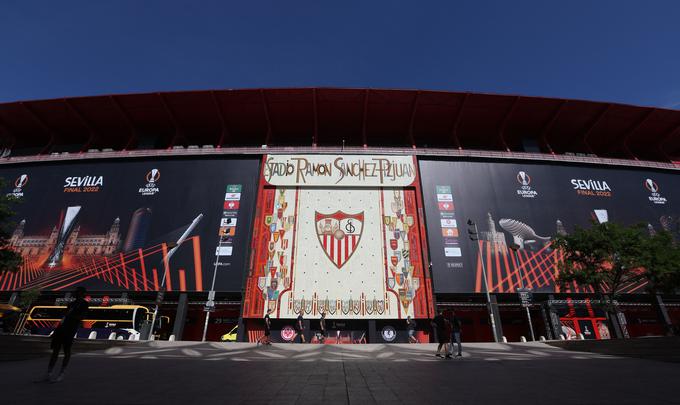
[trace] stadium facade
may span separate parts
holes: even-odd
[[[680,321],[680,296],[649,296],[644,283],[626,285],[617,306],[619,330],[609,330],[591,289],[577,286],[564,290],[555,283],[558,252],[550,247],[550,237],[596,222],[647,223],[651,233],[662,228],[680,236],[680,158],[680,111],[585,101],[469,93],[393,90],[308,88],[204,91],[103,96],[0,104],[0,176],[6,180],[4,193],[21,198],[10,245],[25,258],[19,273],[0,273],[0,301],[16,303],[23,290],[40,289],[39,304],[50,305],[64,301],[75,286],[86,286],[94,303],[160,304],[160,314],[169,318],[158,334],[188,340],[200,340],[208,313],[207,338],[214,341],[238,324],[238,339],[254,341],[263,333],[262,317],[271,309],[275,340],[287,341],[293,334],[292,323],[301,311],[313,332],[322,311],[327,314],[332,335],[340,342],[406,342],[406,317],[417,319],[419,340],[429,340],[429,321],[438,310],[454,310],[463,319],[464,341],[492,341],[491,318],[499,335],[512,341],[531,336],[528,317],[535,336],[600,338],[660,334]],[[476,225],[477,240],[469,240],[470,223]],[[521,303],[527,292],[533,294],[526,310]]]

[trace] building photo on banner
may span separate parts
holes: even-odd
[[[651,170],[531,163],[473,162],[420,159],[419,163],[427,221],[435,293],[484,292],[483,265],[486,271],[490,291],[500,293],[516,292],[518,288],[527,287],[535,291],[552,292],[560,290],[555,283],[558,252],[551,247],[551,237],[572,232],[576,226],[587,227],[592,223],[615,222],[625,224],[645,223],[650,233],[665,229],[680,238],[680,178],[673,173]],[[469,218],[477,224],[479,231],[479,242],[470,241],[467,232]],[[644,292],[645,282],[623,286],[626,293]],[[589,287],[574,286],[572,292],[593,292]]]
[[[0,168],[0,174],[8,183],[4,192],[20,198],[14,209],[16,225],[9,241],[11,248],[22,254],[24,262],[18,272],[0,274],[0,290],[8,291],[32,289],[62,291],[71,291],[78,285],[93,291],[200,291],[209,289],[214,269],[218,271],[217,288],[224,291],[240,291],[249,235],[248,225],[251,221],[259,159],[201,160],[157,160],[150,161],[108,161],[95,164],[75,163],[44,163]]]

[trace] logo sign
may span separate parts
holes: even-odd
[[[524,171],[519,171],[516,177],[517,181],[521,186],[516,190],[517,194],[523,198],[534,198],[538,196],[538,192],[530,186],[531,181],[531,177]]]
[[[293,327],[289,325],[287,325],[282,328],[280,333],[281,337],[284,341],[292,341],[295,335],[295,331]]]
[[[28,182],[28,175],[26,174],[22,174],[16,179],[15,183],[15,187],[17,188],[21,188],[25,187]]]
[[[332,214],[323,214],[315,211],[315,217],[316,229],[319,242],[325,253],[334,265],[339,269],[348,261],[356,250],[363,232],[364,212],[353,214],[348,214],[341,211],[338,211]]]
[[[405,187],[410,185],[414,182],[416,174],[416,167],[413,156],[377,155],[267,155],[263,171],[264,180],[271,185],[278,186],[324,186],[347,187]]]
[[[159,180],[161,175],[159,169],[153,168],[147,172],[145,176],[146,184],[142,187],[139,188],[138,193],[144,196],[150,196],[154,195],[159,192],[159,188],[157,184]]]
[[[648,197],[649,201],[655,204],[664,205],[666,204],[667,200],[666,198],[662,196],[659,192],[660,190],[658,185],[652,178],[647,178],[644,183],[645,188],[651,193]]]
[[[160,172],[158,169],[154,168],[149,171],[146,176],[146,179],[148,183],[156,183],[160,178]]]
[[[393,342],[396,338],[397,334],[395,328],[389,325],[384,327],[381,331],[381,335],[383,339],[387,342]]]
[[[653,180],[649,178],[647,178],[644,183],[645,186],[649,191],[653,193],[657,193],[659,190],[659,188],[656,182]]]
[[[527,288],[518,288],[517,290],[521,303],[522,307],[528,307],[531,305],[533,297],[531,290]]]
[[[454,206],[453,202],[438,202],[438,206],[440,211],[452,211],[454,210]]]
[[[91,176],[77,176],[67,177],[63,186],[65,192],[71,193],[92,192],[99,192],[102,188],[104,183],[103,176]]]
[[[14,183],[15,187],[12,191],[11,193],[8,193],[8,197],[10,195],[19,198],[24,197],[23,188],[27,185],[29,178],[27,174],[23,174],[18,177],[17,178]]]
[[[238,210],[240,201],[225,201],[224,204],[224,209],[227,210]]]
[[[571,179],[570,181],[574,189],[578,195],[585,196],[612,197],[612,190],[608,183],[604,180],[584,179]]]

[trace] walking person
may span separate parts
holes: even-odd
[[[319,342],[321,343],[325,343],[326,337],[326,324],[325,319],[326,315],[325,312],[322,312],[321,315],[319,322],[320,328],[320,333]]]
[[[441,353],[443,346],[444,348],[448,342],[449,344],[449,336],[446,332],[446,325],[447,321],[443,315],[443,311],[439,311],[433,320],[432,324],[436,332],[438,343],[438,347],[436,353],[436,357],[443,357]]]
[[[416,337],[415,336],[415,332],[417,325],[415,321],[410,317],[412,316],[408,316],[407,319],[407,323],[408,339],[409,343],[418,343],[418,341]]]
[[[455,341],[458,347],[457,357],[462,357],[461,333],[462,329],[462,324],[460,318],[456,317],[455,311],[452,311],[452,315],[450,320],[451,328],[451,341],[450,346],[449,355],[453,355],[453,345]]]
[[[260,344],[267,345],[271,345],[271,337],[270,339],[271,331],[271,324],[270,315],[272,311],[271,309],[268,309],[264,318],[264,335],[258,339],[256,346],[259,346]]]
[[[298,316],[294,325],[295,333],[290,343],[294,343],[296,337],[299,335],[301,344],[302,343],[306,343],[305,336],[304,337],[303,309],[301,308]]]
[[[68,304],[65,316],[55,330],[52,335],[51,347],[52,351],[48,366],[47,373],[42,381],[57,382],[61,382],[64,378],[66,369],[69,363],[71,355],[71,349],[75,335],[90,306],[84,298],[87,290],[83,287],[78,287],[75,292],[75,300]],[[63,348],[64,356],[59,374],[54,379],[52,373],[58,359],[59,353]]]

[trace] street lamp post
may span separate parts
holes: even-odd
[[[482,265],[483,277],[484,284],[487,303],[487,307],[489,316],[490,323],[494,340],[497,344],[499,341],[498,333],[497,331],[493,309],[491,301],[487,279],[487,274],[484,259],[482,255],[482,250],[481,241],[479,240],[477,224],[470,219],[467,220],[468,228],[468,232],[470,240],[477,241],[478,249],[480,257],[480,261]],[[468,227],[473,227],[474,231],[471,229]]]
[[[206,314],[203,331],[202,338],[202,342],[206,342],[207,330],[210,316],[210,312],[215,309],[215,304],[214,300],[215,296],[215,285],[219,262],[219,256],[217,256],[215,262],[214,270],[213,275],[211,287],[209,294],[208,299],[205,306],[205,310]],[[223,236],[219,236],[218,247],[220,247],[223,240]]]
[[[170,260],[179,247],[186,239],[196,226],[203,216],[202,212],[191,223],[177,241],[175,244],[168,244],[172,246],[171,250],[167,253],[167,257],[163,259],[164,261],[164,266],[168,270],[163,272],[162,280],[160,286],[161,290],[157,298],[155,308],[152,316],[151,327],[148,338],[150,340],[153,336],[155,324],[158,315],[159,307],[163,297],[164,297],[166,276],[168,276]]]
[[[519,258],[518,254],[519,246],[515,244],[512,244],[508,246],[514,253],[515,259],[515,263],[519,272],[520,288],[523,292],[528,290],[524,289],[524,284],[523,280],[524,276],[522,268],[519,262]],[[529,307],[528,305],[523,305],[525,308],[532,341],[535,341],[535,336],[532,323]]]

